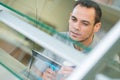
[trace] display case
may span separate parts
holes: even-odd
[[[29,16],[22,13],[7,5],[3,3],[0,3],[0,18],[1,30],[0,28],[1,34],[1,40],[5,41],[21,49],[26,52],[32,56],[32,50],[42,51],[42,49],[48,49],[53,52],[57,55],[61,57],[66,60],[70,60],[73,64],[75,62],[76,65],[78,65],[78,62],[76,61],[77,60],[81,60],[86,56],[83,54],[77,54],[80,53],[80,52],[74,49],[73,49],[67,45],[52,36],[52,35],[56,34],[60,36],[61,38],[68,39],[68,41],[69,41],[73,42],[77,44],[77,42],[71,40],[66,37],[50,26],[40,21],[35,20],[37,19],[32,18]],[[37,78],[36,77],[35,75],[31,73],[30,65],[32,65],[33,64],[28,64],[24,66],[28,68],[23,69],[20,71],[23,76],[24,76],[23,79],[29,79],[29,78],[33,80]],[[78,45],[83,47],[87,51],[92,50],[81,44],[78,44]],[[72,60],[72,57],[67,57],[67,56],[68,52],[70,56],[73,56],[77,58],[74,60]],[[33,44],[38,46],[37,48],[31,45]],[[66,55],[60,53],[67,53]],[[15,51],[13,50],[14,51],[10,51],[10,53]],[[19,74],[15,72],[15,73],[19,75]],[[73,55],[76,54],[77,56]],[[8,37],[6,37],[7,35]],[[34,75],[34,79],[33,77]],[[9,33],[9,36],[8,35]],[[73,53],[75,54],[72,54]]]
[[[104,34],[104,30],[99,32],[103,35],[103,36],[97,39],[101,38],[100,43],[95,46],[94,48],[88,47],[85,46],[79,43],[68,38],[60,33],[55,29],[49,25],[39,20],[39,21],[35,18],[33,18],[21,12],[20,12],[13,8],[1,2],[0,5],[0,26],[1,24],[0,33],[0,39],[9,43],[29,54],[31,57],[29,61],[29,64],[25,65],[20,63],[20,61],[18,61],[9,55],[8,53],[1,50],[0,55],[1,55],[0,59],[1,65],[0,69],[7,71],[8,74],[10,74],[15,77],[15,80],[40,80],[41,78],[33,71],[32,66],[34,66],[34,61],[36,57],[33,53],[32,50],[36,50],[38,55],[43,55],[42,52],[46,49],[52,52],[53,54],[58,56],[66,61],[70,62],[71,63],[76,67],[74,71],[66,80],[98,80],[109,79],[107,80],[116,79],[120,79],[119,75],[120,73],[120,65],[119,60],[120,50],[119,52],[120,42],[120,22],[119,22],[115,25],[111,27],[110,26]],[[65,39],[79,46],[84,49],[87,54],[82,54],[84,53],[77,50],[72,48],[68,45],[54,37],[52,36],[56,34],[61,38]],[[51,60],[55,62],[54,59],[53,59],[48,56],[46,56],[48,60]],[[10,53],[14,52],[14,48],[10,48],[12,49],[8,50]],[[60,66],[64,65],[63,62],[57,62],[55,63],[60,64]],[[47,63],[47,65],[51,67],[51,64]],[[10,57],[11,58],[9,58],[3,55],[6,55]],[[117,59],[112,56],[116,56],[117,54]],[[18,58],[21,60],[22,56]],[[5,75],[1,73],[0,73],[0,75]],[[39,57],[37,55],[37,58],[41,58]],[[53,66],[51,68],[55,69]]]

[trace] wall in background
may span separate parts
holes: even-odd
[[[74,1],[75,0],[9,0],[11,1],[6,0],[5,2],[9,5],[17,10],[22,12],[30,16],[45,22],[49,25],[55,28],[59,31],[63,31],[67,30],[68,25],[68,21],[70,13],[73,7]]]

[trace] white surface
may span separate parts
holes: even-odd
[[[0,80],[21,80],[19,79],[10,72],[5,68],[1,65],[0,66]]]

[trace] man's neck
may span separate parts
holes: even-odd
[[[88,39],[82,42],[79,42],[82,44],[87,47],[92,43],[94,36],[93,36]],[[78,51],[82,51],[84,49],[78,46],[79,45],[74,45],[75,49],[80,50]]]

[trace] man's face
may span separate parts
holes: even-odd
[[[69,21],[69,34],[72,39],[76,41],[80,41],[81,42],[86,40],[92,37],[93,37],[96,27],[95,29],[95,23],[94,25],[95,21],[95,12],[94,8],[89,8],[83,7],[79,5],[77,5],[74,9],[72,13],[71,14]]]

